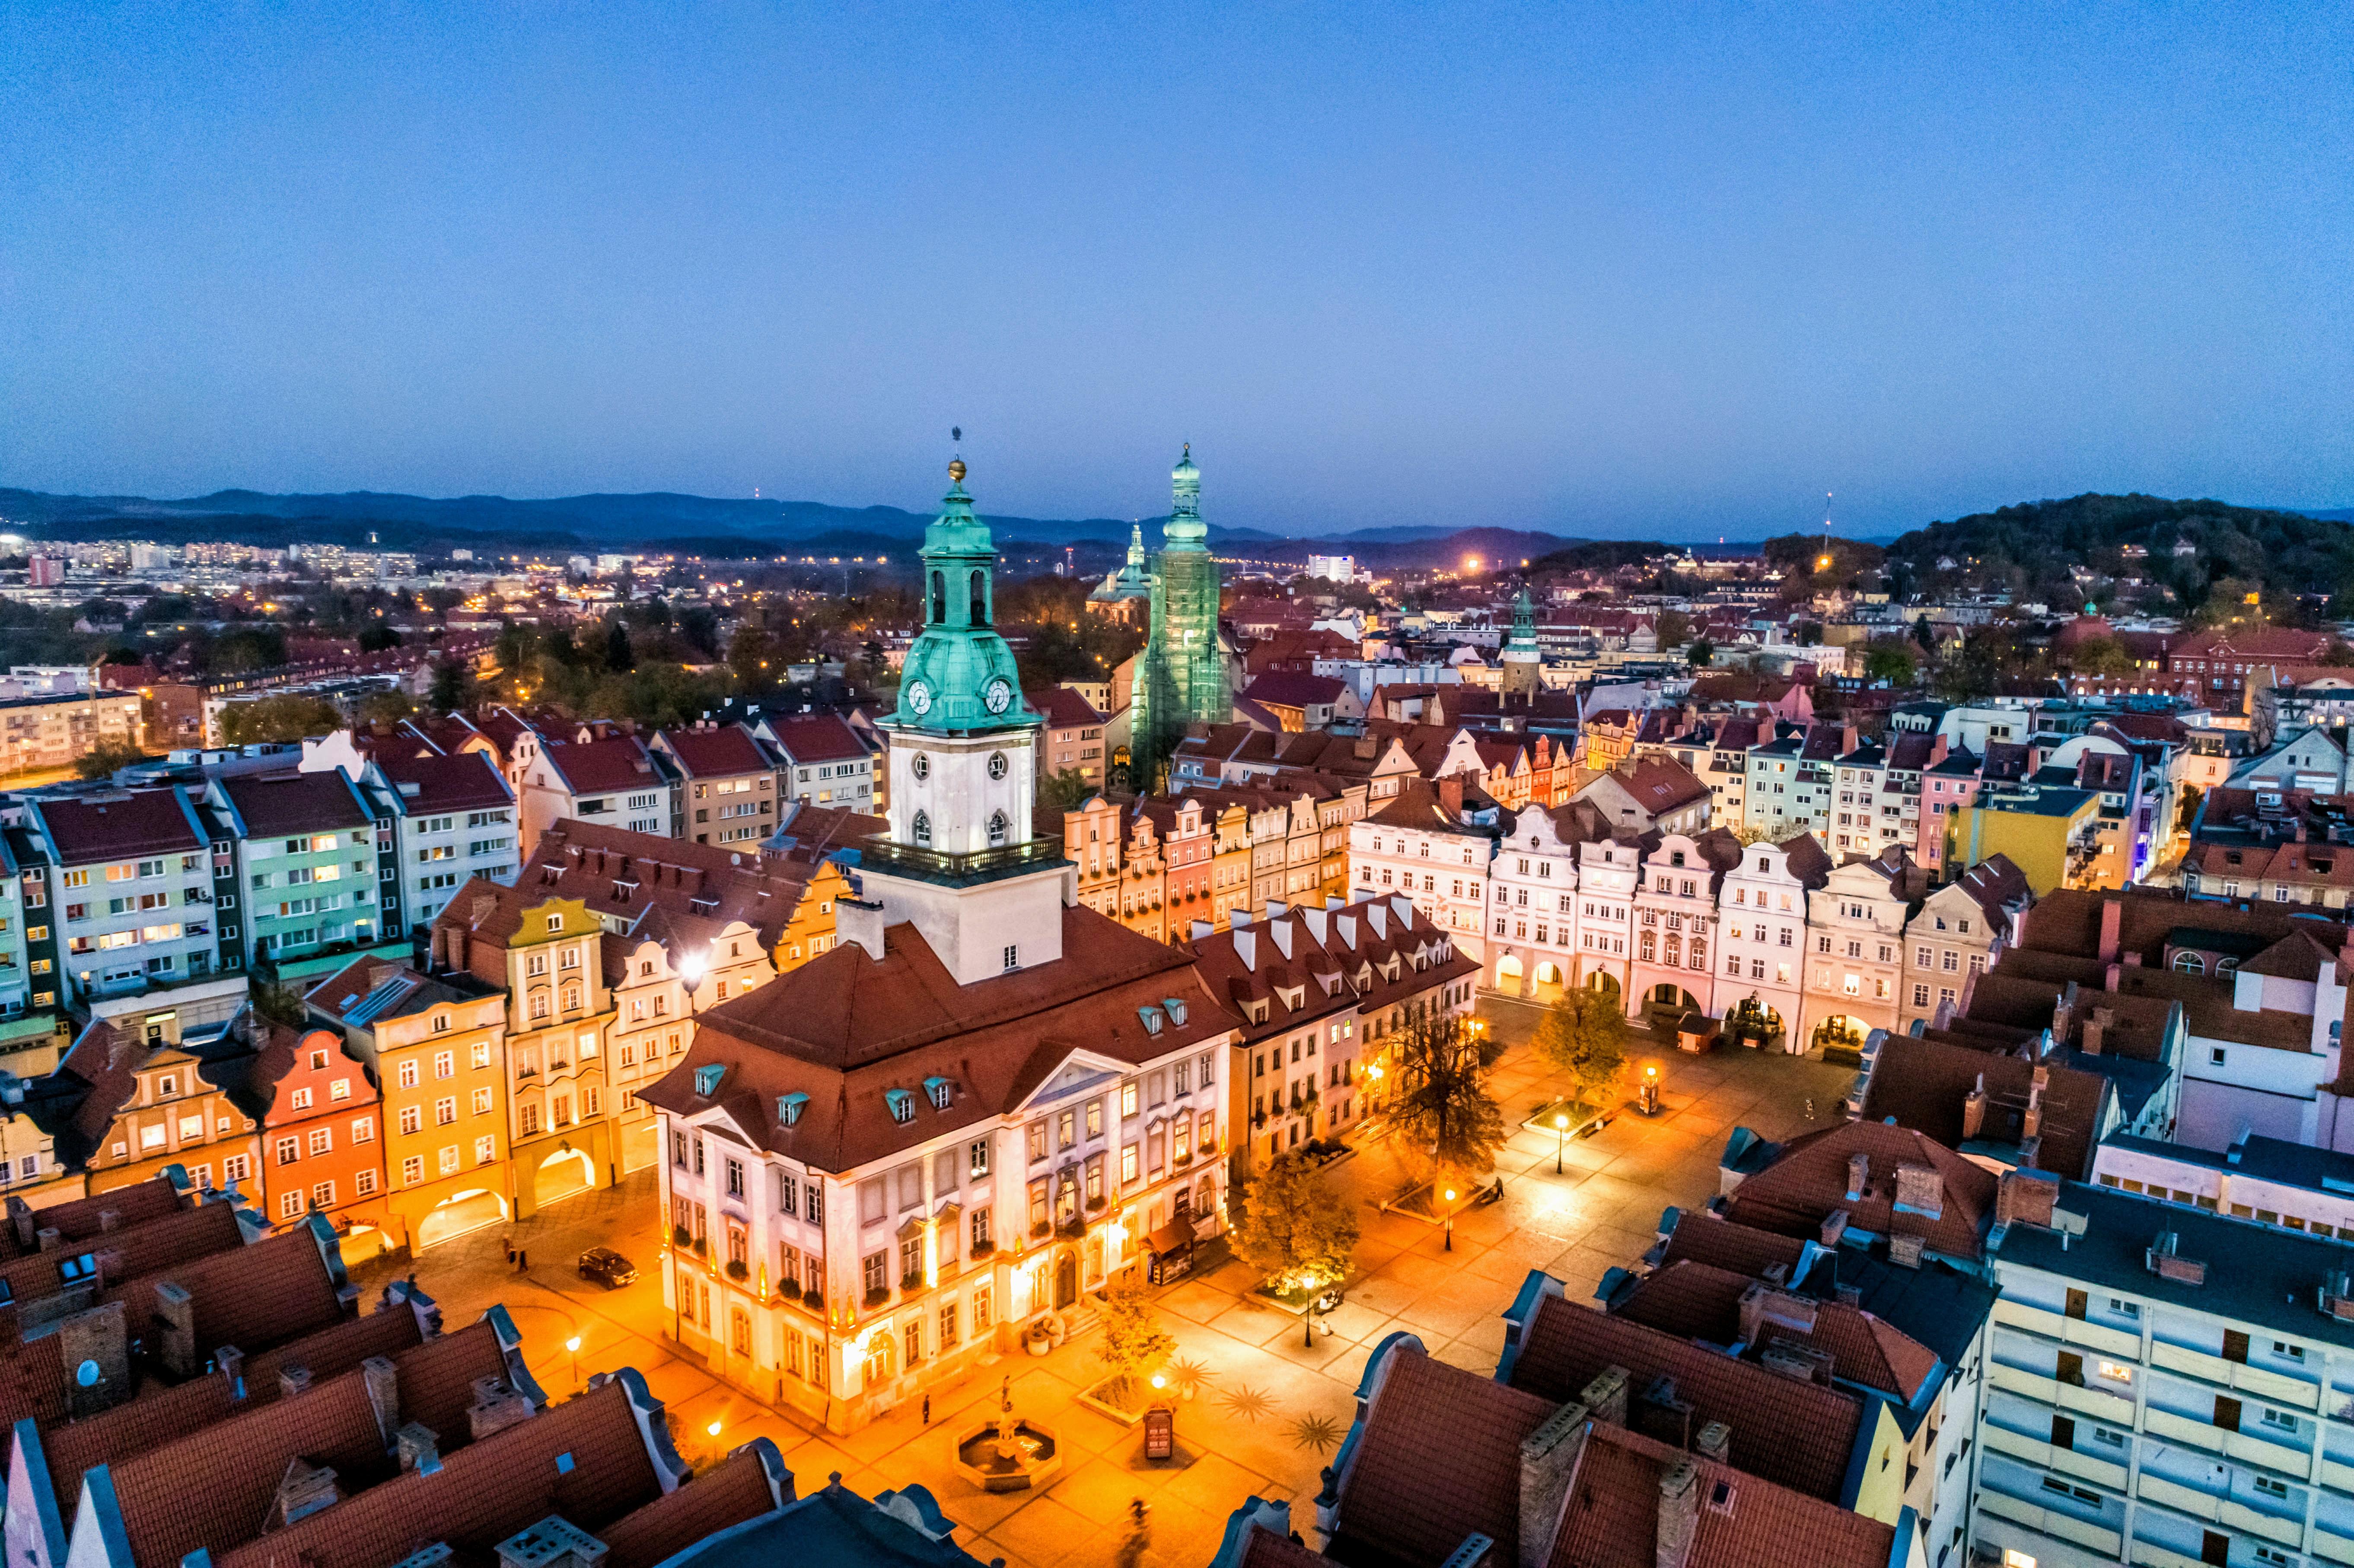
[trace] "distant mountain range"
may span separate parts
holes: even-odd
[[[176,501],[129,496],[77,496],[0,488],[0,521],[34,537],[69,541],[137,537],[172,543],[217,539],[275,546],[292,543],[364,545],[374,531],[382,546],[431,552],[454,547],[557,550],[661,547],[698,554],[862,553],[918,543],[931,517],[892,506],[843,507],[811,502],[718,499],[677,493],[593,494],[543,500],[482,496],[432,498],[393,493],[275,494],[234,489]],[[1296,561],[1311,553],[1354,553],[1369,566],[1405,566],[1469,556],[1492,563],[1538,557],[1574,541],[1548,534],[1490,528],[1458,530],[1437,525],[1391,526],[1315,539],[1212,524],[1209,542],[1223,552]],[[1132,524],[1111,518],[1047,519],[985,514],[1000,545],[1125,546]],[[1148,541],[1157,546],[1161,517],[1143,522]]]

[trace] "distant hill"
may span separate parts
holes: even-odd
[[[2005,587],[2069,603],[2069,567],[2082,563],[2119,575],[2139,575],[2170,588],[2187,609],[2204,602],[2214,582],[2229,576],[2257,586],[2267,595],[2335,595],[2354,587],[2354,528],[2330,516],[2284,510],[2236,506],[2212,500],[2088,493],[2071,498],[2023,503],[1929,525],[1897,537],[1888,547],[1889,568],[1918,586],[1960,582],[1981,587]],[[2126,546],[2141,546],[2147,555],[2126,558]],[[2189,543],[2194,553],[2177,556],[2177,543]]]

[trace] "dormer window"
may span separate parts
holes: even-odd
[[[777,1113],[779,1123],[785,1126],[795,1125],[810,1099],[806,1094],[797,1092],[779,1096],[777,1100]]]
[[[698,1065],[695,1074],[695,1091],[699,1097],[708,1098],[715,1095],[725,1076],[726,1067],[720,1064]]]
[[[1164,1023],[1164,1015],[1160,1008],[1147,1005],[1139,1007],[1137,1011],[1140,1022],[1149,1036],[1157,1036],[1162,1030]]]
[[[953,1097],[953,1086],[951,1082],[945,1077],[936,1075],[926,1078],[924,1086],[928,1097],[936,1109],[944,1111],[949,1109]]]
[[[885,1091],[886,1104],[893,1120],[897,1123],[905,1124],[912,1121],[914,1114],[914,1097],[912,1093],[904,1089],[891,1089]]]
[[[1182,1027],[1186,1022],[1186,1002],[1181,999],[1166,998],[1163,1002],[1163,1006],[1171,1022],[1177,1026]]]

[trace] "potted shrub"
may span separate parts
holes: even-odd
[[[923,1283],[923,1275],[919,1270],[903,1274],[900,1284],[903,1292],[912,1293],[921,1289]]]
[[[984,1241],[976,1244],[970,1248],[969,1257],[972,1260],[979,1260],[991,1256],[995,1250],[993,1242]]]
[[[673,1226],[673,1246],[682,1249],[689,1248],[693,1244],[692,1234],[685,1225],[681,1224]]]
[[[1052,1334],[1044,1317],[1034,1320],[1023,1332],[1024,1348],[1032,1356],[1044,1356],[1052,1347]]]
[[[745,1263],[741,1260],[730,1259],[726,1266],[726,1272],[731,1279],[741,1282],[747,1279],[749,1272]]]
[[[804,1305],[813,1311],[822,1311],[824,1300],[822,1291],[816,1287],[812,1285],[802,1292],[801,1298]]]
[[[864,1298],[864,1304],[870,1308],[880,1307],[888,1301],[890,1293],[886,1287],[878,1287],[868,1291]]]

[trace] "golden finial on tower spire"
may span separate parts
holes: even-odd
[[[949,473],[953,482],[960,484],[967,472],[966,466],[960,458],[952,460],[949,467]]]

